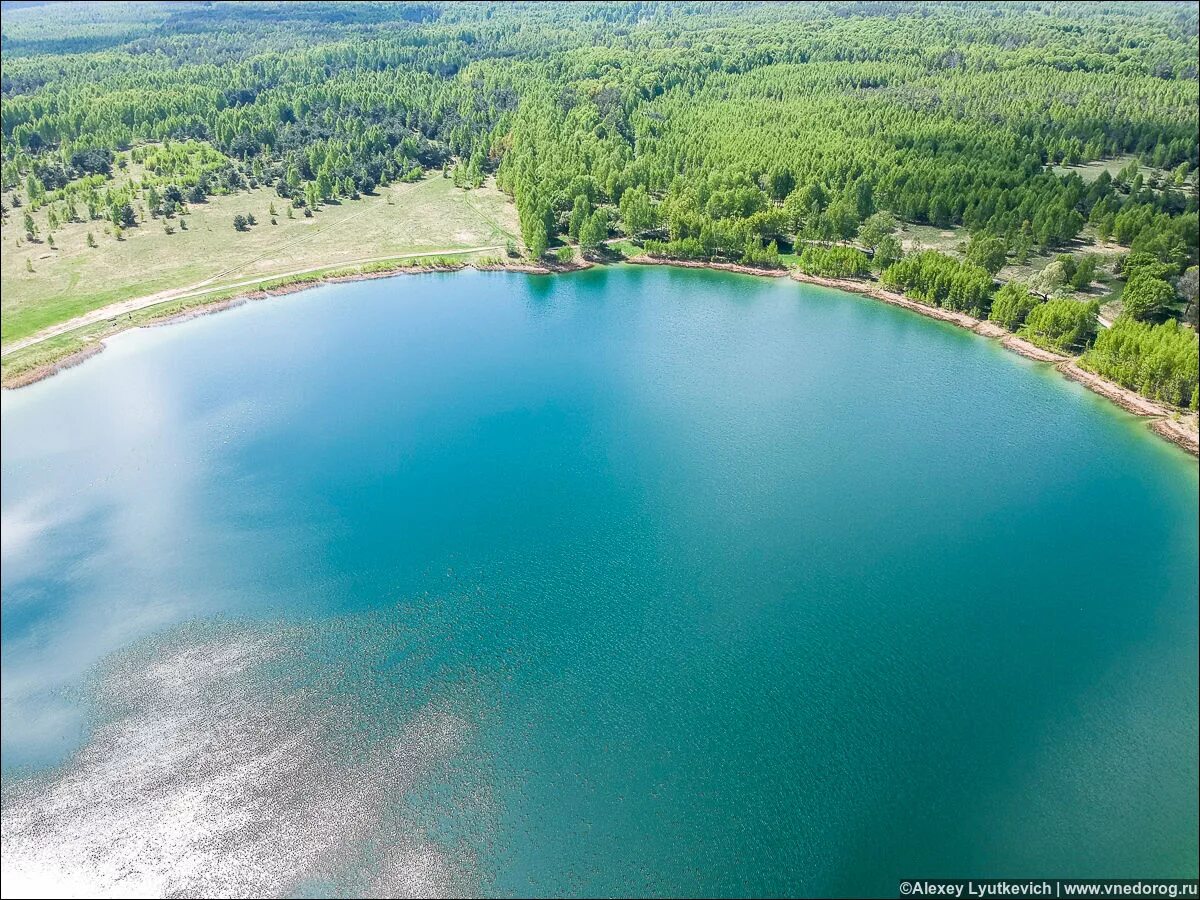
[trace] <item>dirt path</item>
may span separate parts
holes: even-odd
[[[387,261],[503,250],[503,245],[461,248],[451,248],[407,254],[370,257],[325,263],[305,268],[259,276],[247,280],[211,286],[214,281],[254,262],[258,257],[190,286],[162,291],[153,294],[114,303],[95,309],[66,321],[50,326],[24,338],[14,341],[3,347],[0,356],[7,356],[17,351],[80,328],[175,300],[187,299],[222,290],[234,290],[268,281],[307,274],[325,269],[347,267]],[[312,236],[306,235],[302,240]]]

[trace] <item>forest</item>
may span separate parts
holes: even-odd
[[[183,212],[214,197],[268,186],[275,193],[279,216],[319,216],[325,208],[434,171],[470,190],[492,179],[515,203],[524,253],[535,259],[570,247],[598,256],[619,239],[652,256],[795,268],[821,277],[875,277],[917,300],[991,319],[1048,348],[1083,356],[1092,369],[1157,399],[1195,408],[1198,137],[1197,7],[1187,3],[636,3],[548,3],[93,4],[5,10],[0,108],[4,221],[28,242],[52,242],[61,223],[95,222],[87,240],[96,250],[155,219],[170,229]],[[1120,316],[1107,328],[1089,291],[1105,258],[1090,248],[1111,248],[1111,283],[1120,287]],[[899,230],[910,225],[964,234],[962,253],[902,244]],[[1087,165],[1114,158],[1130,162],[1089,178]],[[1021,278],[998,277],[1033,260],[1045,261]],[[231,242],[249,226],[245,217],[228,225]]]

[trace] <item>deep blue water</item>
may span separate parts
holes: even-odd
[[[364,826],[316,861],[276,859],[278,889],[382,890],[381,846],[438,859],[438,885],[498,894],[894,894],[902,876],[1197,876],[1198,479],[1196,462],[1105,401],[987,340],[879,303],[794,282],[679,269],[620,267],[549,278],[487,272],[413,276],[323,287],[174,326],[122,334],[95,360],[3,398],[3,756],[7,820],[62,790],[61,817],[92,788],[108,811],[149,792],[166,804],[174,795],[133,767],[87,768],[128,751],[128,737],[182,721],[180,742],[204,741],[270,705],[271,729],[208,742],[246,751],[221,761],[233,786],[199,804],[197,817],[224,821],[256,780],[262,794],[285,789],[243,768],[265,746],[306,748],[303,765],[324,773],[278,801],[319,820],[332,802],[311,785],[323,779],[370,787],[390,741],[430,751],[402,782],[378,788],[394,824]],[[211,661],[222,686],[186,694],[128,687],[182,646]],[[218,650],[277,639],[268,659],[244,670],[226,665]],[[170,790],[214,778],[181,762]],[[347,821],[366,817],[361,799],[344,801]]]

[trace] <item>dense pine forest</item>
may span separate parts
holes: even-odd
[[[267,186],[275,192],[279,216],[320,216],[325,205],[373,194],[379,187],[439,172],[467,190],[493,180],[516,205],[524,254],[617,255],[621,247],[663,257],[783,266],[831,277],[874,277],[918,300],[994,320],[1043,346],[1083,356],[1083,364],[1155,399],[1197,407],[1198,51],[1196,4],[930,3],[664,3],[589,4],[90,4],[5,10],[2,48],[3,195],[5,223],[31,242],[50,240],[61,222],[96,222],[87,237],[100,253],[124,231],[175,218],[213,197]],[[914,228],[960,236],[953,247],[931,247],[904,237]],[[1115,321],[1101,322],[1101,301],[1114,298]],[[254,222],[230,222],[230,241]]]

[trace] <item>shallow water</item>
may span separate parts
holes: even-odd
[[[2,398],[4,880],[67,876],[90,890],[159,892],[596,894],[894,894],[901,877],[1197,875],[1198,480],[1196,462],[1099,398],[990,341],[888,306],[823,288],[704,271],[621,267],[552,278],[494,273],[427,275],[328,286],[173,326],[122,334],[89,363]]]

